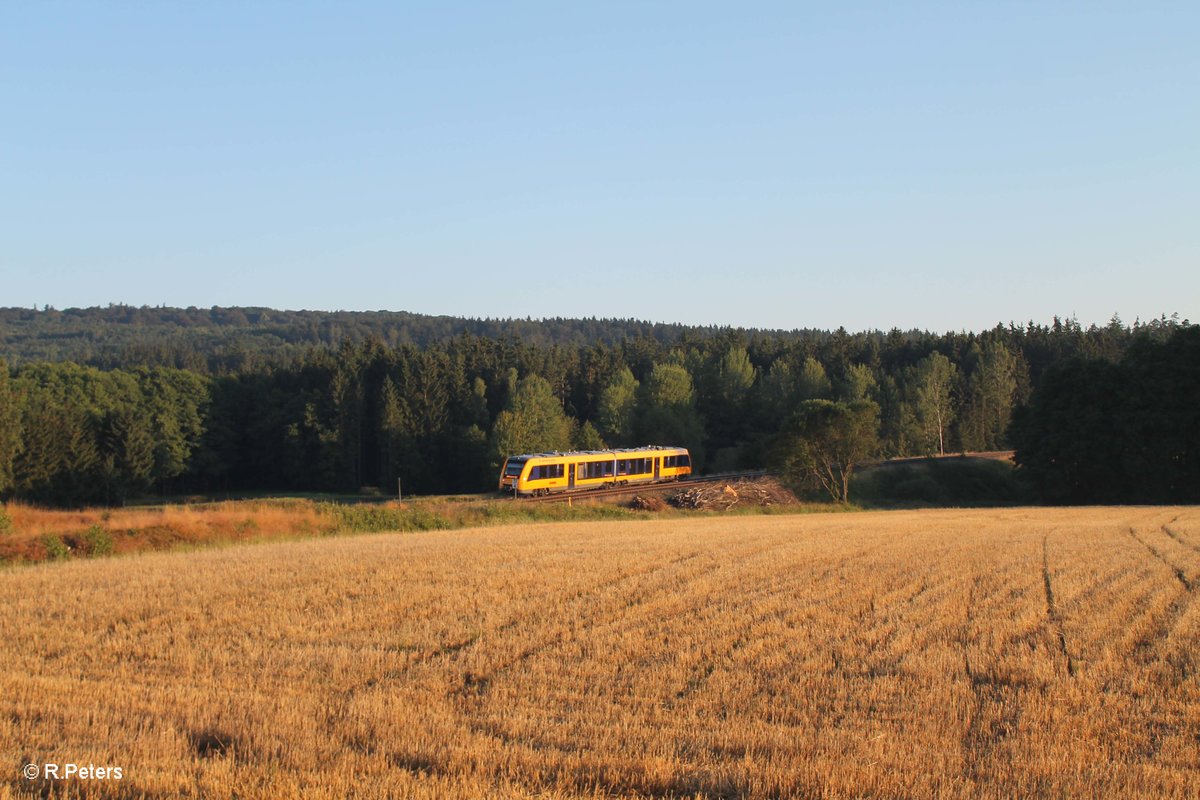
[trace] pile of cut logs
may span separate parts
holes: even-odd
[[[677,508],[696,509],[726,510],[736,506],[764,506],[794,503],[794,497],[774,481],[761,480],[759,481],[740,481],[732,484],[701,486],[684,491],[668,498],[668,502]]]
[[[653,511],[663,511],[667,504],[659,497],[644,497],[639,495],[634,497],[631,503],[631,507],[638,510]]]
[[[689,509],[706,509],[723,510],[733,507],[741,500],[739,493],[731,484],[695,487],[670,497],[668,501],[675,507]]]

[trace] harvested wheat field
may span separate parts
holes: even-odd
[[[824,798],[1196,797],[1200,779],[1200,508],[1112,508],[937,511],[599,522],[305,541],[13,568],[0,573],[0,709],[1,795],[247,798],[330,797],[571,797]],[[121,780],[64,781],[20,776],[24,763],[121,767]]]

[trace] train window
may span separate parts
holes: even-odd
[[[622,459],[617,462],[617,474],[621,476],[638,474],[643,471],[642,468],[643,459]]]
[[[677,457],[678,466],[682,467],[686,467],[690,466],[690,457],[686,454],[682,454]]]
[[[602,461],[600,462],[590,462],[586,464],[586,479],[596,479],[604,477],[611,477],[614,473],[614,461]]]

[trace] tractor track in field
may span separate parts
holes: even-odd
[[[967,724],[960,738],[960,747],[973,779],[978,782],[988,781],[988,775],[984,766],[995,751],[1012,735],[1018,731],[1023,710],[1010,696],[1012,687],[985,667],[981,669],[970,663],[970,632],[975,623],[975,612],[980,593],[980,577],[977,573],[969,588],[964,618],[958,638],[963,654],[963,669],[973,699]]]
[[[1126,530],[1130,536],[1144,547],[1158,560],[1172,570],[1182,589],[1172,600],[1160,618],[1155,621],[1153,630],[1149,631],[1136,642],[1133,653],[1144,663],[1154,660],[1158,644],[1168,639],[1179,623],[1195,596],[1195,586],[1187,577],[1184,570],[1165,557],[1159,550],[1139,536],[1132,526]],[[1162,531],[1173,538],[1178,539],[1164,525]]]
[[[1156,548],[1137,534],[1131,526],[1128,530],[1129,535],[1143,546],[1157,559],[1166,566],[1171,569],[1176,578],[1187,592],[1193,592],[1194,586],[1187,576],[1184,570],[1171,561]],[[1166,533],[1165,525],[1163,529]]]
[[[1043,536],[1042,544],[1043,556],[1042,572],[1046,604],[1046,616],[1057,639],[1063,656],[1066,662],[1067,674],[1073,679],[1076,675],[1076,665],[1068,649],[1066,634],[1062,618],[1057,608],[1053,591],[1048,560],[1048,537]]]
[[[1172,529],[1168,527],[1176,521],[1172,519],[1172,522],[1161,526],[1162,531],[1181,545],[1194,551],[1200,553],[1200,546],[1184,538]]]
[[[523,497],[516,497],[514,502],[527,503],[542,503],[565,502],[581,499],[589,500],[613,497],[630,496],[651,491],[671,490],[677,488],[684,490],[694,487],[761,478],[772,473],[765,471],[751,471],[681,479],[676,481],[647,482],[597,489],[588,489],[558,492],[543,496]]]

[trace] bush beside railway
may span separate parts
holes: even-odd
[[[852,501],[863,506],[880,508],[949,506],[960,507],[1004,506],[1025,503],[1030,499],[1030,491],[1019,479],[1012,463],[1008,461],[965,456],[911,460],[900,463],[884,463],[862,469],[852,477],[850,494]]]

